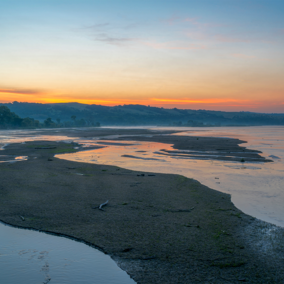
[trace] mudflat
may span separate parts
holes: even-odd
[[[0,163],[0,218],[3,222],[13,225],[73,237],[97,248],[108,254],[138,283],[284,283],[284,229],[256,219],[243,213],[232,204],[229,195],[211,189],[194,180],[177,175],[159,174],[131,171],[119,167],[73,162],[55,158],[54,154],[78,151],[73,148],[78,145],[60,142],[42,141],[34,141],[23,144],[9,144],[0,154],[5,155],[28,156],[29,160],[13,163]],[[176,143],[170,142],[157,132],[159,142],[174,143],[177,149],[191,148],[190,141],[201,141],[196,138],[182,138],[175,136],[169,139],[177,139]],[[99,135],[95,130],[73,132],[74,136],[88,137]],[[251,150],[239,148],[240,140],[232,139],[227,142],[238,152]],[[214,138],[215,149],[224,149],[225,139]],[[121,130],[107,130],[110,135],[116,132],[121,135]],[[108,204],[100,210],[98,206],[107,200]],[[206,151],[206,142],[203,142],[202,151]],[[208,150],[212,145],[212,140],[208,141]],[[184,146],[178,145],[180,139]],[[67,129],[65,135],[69,135]]]

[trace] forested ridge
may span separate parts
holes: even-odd
[[[11,110],[11,114],[7,116],[4,122],[0,121],[1,127],[11,125],[19,127],[69,127],[76,126],[80,127],[93,126],[123,126],[148,125],[171,126],[224,126],[265,125],[284,125],[284,114],[273,114],[246,112],[232,112],[201,110],[179,109],[176,108],[170,109],[139,105],[121,105],[112,107],[97,105],[90,105],[75,103],[42,104],[38,103],[24,103],[14,102],[6,104],[0,104],[1,107],[7,107]],[[10,115],[10,119],[6,120]]]
[[[30,117],[22,118],[18,115],[11,111],[7,106],[1,105],[0,108],[0,129],[12,129],[25,128],[29,129],[34,128],[47,128],[70,127],[77,127],[96,126],[96,127],[100,126],[100,122],[92,123],[88,123],[83,119],[77,120],[75,115],[71,116],[71,121],[67,121],[61,122],[61,119],[57,118],[55,122],[49,117],[42,122],[36,119]]]

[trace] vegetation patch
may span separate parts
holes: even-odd
[[[50,152],[54,154],[69,153],[77,152],[77,150],[73,148],[69,147],[65,147],[67,148],[60,148],[52,149]]]

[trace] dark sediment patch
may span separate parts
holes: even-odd
[[[159,154],[164,155],[175,157],[179,156],[185,158],[205,159],[220,160],[232,161],[265,162],[272,162],[274,161],[265,158],[260,155],[262,151],[252,150],[239,145],[246,142],[238,139],[228,138],[200,137],[192,136],[170,135],[165,135],[155,134],[151,137],[139,136],[127,136],[115,138],[114,140],[141,141],[164,143],[168,144],[173,145],[173,148],[180,151],[165,150],[163,148]],[[189,153],[185,151],[191,151]]]
[[[145,135],[149,136],[155,134],[168,134],[177,133],[181,131],[164,130],[162,131],[158,130],[138,129],[133,128],[135,129],[128,128],[130,129],[121,128],[123,129],[115,128],[93,128],[89,127],[87,128],[80,128],[82,129],[74,128],[75,129],[69,128],[64,128],[57,131],[53,129],[36,130],[36,134],[39,135],[61,136],[76,137],[85,138],[102,137],[122,135]],[[102,138],[105,139],[107,138]]]
[[[243,213],[232,204],[229,195],[211,189],[194,180],[177,175],[142,173],[111,166],[80,163],[67,161],[52,157],[57,153],[72,152],[75,145],[45,141],[22,144],[12,144],[2,151],[4,155],[30,156],[29,160],[11,164],[7,163],[0,164],[1,183],[0,188],[0,219],[12,225],[46,231],[73,237],[93,245],[108,254],[139,283],[284,283],[284,229],[258,220]],[[110,201],[103,211],[95,208],[107,200]],[[44,145],[53,149],[39,149]]]
[[[147,158],[135,156],[126,154],[120,156],[123,157],[136,159],[145,160],[154,160],[161,161],[161,159],[153,158]]]
[[[202,152],[198,151],[191,151],[191,153],[186,153],[182,151],[173,151],[162,150],[153,153],[160,155],[169,156],[173,158],[189,159],[210,160],[234,161],[237,162],[270,162],[270,160],[265,159],[265,158],[258,155],[255,155],[255,153],[249,153],[242,155],[242,153],[236,153],[226,152],[228,153],[220,152],[208,153],[207,151]]]
[[[124,143],[111,142],[103,141],[98,141],[95,143],[100,144],[106,145],[117,146],[132,146],[137,144],[132,143],[134,144]]]
[[[174,135],[176,133],[183,132],[178,130],[157,130],[143,129],[95,128],[87,128],[79,129],[75,128],[73,129],[60,129],[59,133],[52,129],[43,131],[39,130],[37,131],[37,135],[45,135],[56,136],[60,135],[64,136],[84,138],[86,139],[96,137],[104,137],[103,139],[115,141],[139,141],[163,143],[173,145],[173,148],[179,150],[188,150],[196,152],[194,159],[204,159],[221,160],[243,162],[273,162],[273,160],[264,158],[260,155],[262,151],[252,150],[239,145],[247,141],[231,138],[226,138],[206,137]],[[176,154],[169,152],[164,154],[171,156],[177,156],[177,152]],[[211,154],[206,154],[206,152],[215,152],[215,156]]]

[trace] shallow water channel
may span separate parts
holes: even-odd
[[[152,142],[118,141],[106,140],[114,137],[106,137],[102,138],[96,137],[90,140],[78,140],[77,143],[83,143],[87,146],[101,145],[106,148],[61,155],[57,155],[57,157],[74,161],[93,163],[118,166],[124,168],[140,171],[180,174],[190,178],[193,178],[213,189],[231,194],[233,203],[244,212],[259,219],[284,227],[284,127],[278,126],[271,126],[267,127],[235,127],[231,128],[227,127],[209,128],[177,128],[183,132],[177,135],[184,135],[238,138],[249,142],[241,145],[250,149],[259,150],[263,152],[262,156],[274,161],[269,163],[255,162],[244,162],[246,163],[219,160],[197,159],[187,156],[167,156],[162,154],[161,149],[172,150],[172,145]],[[162,130],[171,128],[160,128]]]
[[[33,140],[74,141],[85,145],[85,151],[69,154],[57,155],[57,157],[74,161],[93,163],[118,166],[124,168],[140,171],[180,174],[197,180],[211,188],[231,194],[233,203],[244,212],[265,221],[284,227],[284,127],[237,127],[231,128],[222,127],[218,128],[178,128],[184,132],[179,135],[205,136],[238,138],[249,142],[243,145],[248,148],[262,151],[264,156],[275,161],[271,163],[247,163],[222,161],[218,160],[195,159],[187,157],[161,155],[160,149],[172,150],[171,145],[151,142],[117,141],[110,140],[117,137],[92,137],[81,139],[74,137],[54,136],[38,136],[36,131],[7,131],[0,133],[0,148],[8,143],[22,143]],[[1,268],[0,283],[104,283],[135,283],[124,271],[120,270],[111,258],[96,250],[84,244],[65,238],[32,231],[13,228],[0,223],[0,262]],[[91,150],[87,148],[96,145],[104,146],[104,148]],[[5,162],[11,161],[16,162],[17,156],[9,160],[6,156]]]
[[[0,268],[1,266],[0,281],[1,284],[12,284],[16,283],[27,284],[47,283],[58,284],[89,284],[93,283],[106,284],[132,284],[136,283],[126,272],[120,269],[110,256],[106,255],[98,250],[83,243],[64,237],[52,235],[36,231],[16,228],[0,222]],[[8,143],[25,143],[25,141],[40,140],[63,140],[70,141],[75,139],[59,136],[54,137],[46,136],[36,136],[34,132],[24,131],[9,131],[0,133],[0,148],[4,146]],[[0,156],[0,162],[18,162],[28,157]]]
[[[135,283],[125,272],[121,270],[111,258],[103,253],[80,242],[69,239],[65,237],[55,236],[40,232],[16,228],[0,223],[0,265],[1,269],[0,278],[0,283],[7,284],[19,283],[23,284],[40,283],[68,284],[73,283],[84,283],[88,284],[93,283],[118,284],[124,283],[127,284]]]

